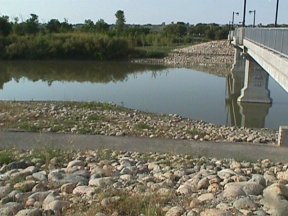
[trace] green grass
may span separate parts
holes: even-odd
[[[156,194],[150,195],[134,194],[132,195],[127,192],[115,190],[111,192],[111,191],[98,194],[98,200],[103,200],[101,199],[117,196],[121,198],[118,201],[112,202],[105,206],[99,204],[95,204],[89,205],[90,207],[85,215],[92,216],[99,212],[105,213],[107,215],[111,215],[115,212],[119,215],[132,216],[144,214],[146,216],[160,216],[165,215],[162,209],[164,205],[168,203],[172,196],[173,195],[164,197]],[[74,210],[77,211],[77,209]]]
[[[176,48],[176,46],[146,46],[142,47],[138,47],[135,49],[141,52],[143,56],[141,57],[148,58],[163,58],[167,56],[172,50]]]
[[[150,130],[154,128],[152,127],[147,124],[141,122],[139,123],[138,123],[134,125],[134,129],[139,130]]]
[[[22,123],[19,125],[19,128],[25,130],[25,131],[34,132],[39,132],[42,127],[39,125],[34,125],[30,123],[26,122]]]
[[[97,159],[100,160],[114,160],[115,158],[114,154],[113,156],[113,151],[109,149],[101,149],[97,150]]]
[[[15,155],[13,150],[1,150],[0,153],[0,165],[2,166],[4,164],[8,164],[16,160]]]
[[[76,106],[77,108],[81,108],[91,110],[113,110],[117,111],[128,110],[125,108],[114,104],[108,103],[102,102],[104,103],[96,102],[84,102],[86,103],[81,102],[77,102],[67,103],[66,101],[66,104]]]
[[[55,149],[45,148],[42,149],[38,148],[40,149],[35,149],[31,151],[30,151],[29,155],[27,155],[25,159],[31,161],[32,159],[36,159],[40,164],[44,164],[47,170],[50,163],[51,159],[56,158],[60,165],[61,164],[68,161],[72,157],[73,153],[74,152],[70,152],[59,149]]]

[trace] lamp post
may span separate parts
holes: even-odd
[[[253,27],[255,27],[255,20],[256,14],[256,10],[249,10],[249,14],[253,13],[254,15],[253,23]]]
[[[275,27],[277,27],[278,14],[279,4],[279,0],[277,0],[276,9],[275,23]]]
[[[234,12],[233,10],[232,19],[232,29],[234,26],[234,18],[235,14],[238,15],[239,15],[239,12]]]
[[[244,0],[244,6],[243,15],[243,19],[242,26],[245,27],[246,11],[246,0]]]

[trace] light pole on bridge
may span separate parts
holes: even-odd
[[[246,11],[246,0],[244,0],[244,6],[243,15],[243,19],[242,26],[245,27]]]
[[[234,22],[235,14],[238,15],[239,15],[239,12],[234,12],[233,10],[232,19],[232,29],[234,26]]]
[[[278,14],[279,4],[279,0],[277,0],[276,9],[275,23],[275,27],[277,27]]]
[[[249,14],[253,13],[254,15],[253,23],[253,27],[255,27],[255,20],[256,14],[256,10],[249,10]]]

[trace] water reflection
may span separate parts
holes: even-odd
[[[270,109],[273,104],[267,103],[255,103],[251,102],[247,103],[243,102],[239,102],[239,98],[241,94],[241,92],[244,86],[246,59],[243,54],[241,50],[235,48],[234,63],[232,67],[231,72],[226,78],[227,84],[228,98],[226,98],[226,106],[228,109],[228,116],[226,124],[228,125],[240,127],[261,128],[265,127],[265,121]],[[268,86],[268,78],[265,85],[266,90],[268,91],[267,86]]]
[[[81,83],[84,82],[97,83],[122,82],[128,79],[128,75],[134,73],[136,77],[138,73],[143,73],[147,71],[152,71],[152,77],[157,78],[157,72],[167,69],[166,67],[157,65],[130,64],[126,62],[104,62],[82,61],[34,61],[21,61],[17,62],[13,61],[14,62],[0,62],[0,89],[3,89],[4,84],[7,83],[13,79],[18,82],[22,77],[34,82],[39,81],[44,81],[50,86],[54,81],[77,82]]]

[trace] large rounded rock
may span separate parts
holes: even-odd
[[[241,196],[250,195],[257,195],[261,194],[264,188],[263,186],[257,183],[253,182],[232,182],[234,183],[229,183],[225,185],[223,193],[223,197],[229,199],[233,199]]]
[[[237,175],[237,173],[230,169],[224,169],[218,172],[217,173],[218,177],[222,179],[225,179],[229,178],[234,175]]]
[[[193,198],[190,202],[190,207],[191,209],[198,208],[199,207],[201,203],[199,199],[195,198]]]
[[[16,161],[12,162],[5,167],[6,171],[8,170],[17,169],[23,169],[27,168],[30,164],[25,161],[21,160],[22,161]]]
[[[32,199],[41,203],[43,203],[43,202],[46,198],[51,192],[52,191],[45,191],[41,192],[38,192],[34,193],[28,197],[28,199]]]
[[[17,183],[14,185],[14,189],[25,192],[31,191],[32,189],[36,184],[37,183],[33,180],[28,180],[21,182]]]
[[[206,202],[214,199],[215,197],[213,193],[206,193],[201,195],[198,197],[198,200],[201,202]]]
[[[187,195],[194,193],[192,192],[197,192],[197,188],[194,186],[187,184],[183,184],[182,186],[181,184],[177,190],[177,193]]]
[[[62,184],[70,183],[74,183],[78,184],[79,183],[83,185],[87,185],[88,184],[88,180],[87,178],[80,175],[74,174],[68,174],[63,170],[61,170],[57,169],[59,170],[54,170],[49,173],[48,176],[48,181],[52,183],[52,184],[57,187],[64,185]]]
[[[76,166],[79,167],[84,167],[85,166],[85,162],[80,160],[72,160],[74,161],[70,161],[67,166],[67,168],[71,168]]]
[[[51,202],[50,202],[42,208],[46,211],[49,211],[50,210],[54,212],[56,216],[57,215],[61,215],[63,210],[68,207],[70,203],[67,201],[59,200],[55,200]]]
[[[223,210],[217,209],[213,208],[215,209],[206,209],[205,211],[201,212],[200,216],[232,216],[232,213],[227,212]]]
[[[266,187],[266,181],[263,175],[257,174],[253,174],[251,180],[250,178],[249,182],[254,182],[259,184],[263,186],[264,187]]]
[[[113,182],[111,177],[104,177],[102,178],[90,179],[89,184],[89,186],[101,187],[105,187],[112,184],[112,182]]]
[[[42,208],[46,210],[47,209],[49,209],[48,205],[50,205],[48,204],[54,201],[59,200],[60,200],[60,196],[58,195],[54,192],[50,192],[45,198],[43,201]]]
[[[0,208],[0,215],[3,216],[13,216],[17,214],[17,212],[19,212],[22,208],[23,210],[23,205],[19,203],[14,202],[10,202],[8,203],[7,203],[3,206]]]
[[[33,178],[37,179],[35,180],[43,181],[47,181],[48,179],[47,180],[47,175],[46,171],[40,171],[32,174]]]
[[[0,199],[1,199],[8,195],[13,189],[10,185],[8,185],[0,187]]]
[[[288,188],[284,185],[278,183],[274,183],[268,187],[263,191],[263,203],[265,208],[268,209],[269,209],[269,213],[272,215],[286,216],[288,211],[288,200],[287,202],[288,196]]]
[[[285,172],[278,172],[277,175],[277,179],[282,180],[288,181],[288,171],[283,171]]]
[[[61,187],[61,192],[67,193],[70,194],[72,193],[77,184],[75,183],[65,183],[67,184],[63,184]]]
[[[209,185],[209,180],[206,176],[205,178],[203,178],[198,182],[197,187],[198,190],[205,189],[207,189]]]
[[[95,192],[95,188],[94,187],[86,186],[79,186],[77,187],[73,190],[73,194],[86,195],[91,197]]]
[[[185,211],[182,207],[178,206],[177,206],[170,208],[168,211],[165,215],[166,216],[181,216],[184,212]]]
[[[42,214],[41,210],[36,208],[31,208],[33,209],[24,209],[18,212],[15,216],[42,216]]]
[[[255,203],[251,198],[247,197],[242,197],[244,198],[240,198],[233,203],[233,206],[237,209],[253,210],[255,210],[257,206],[256,205]]]

